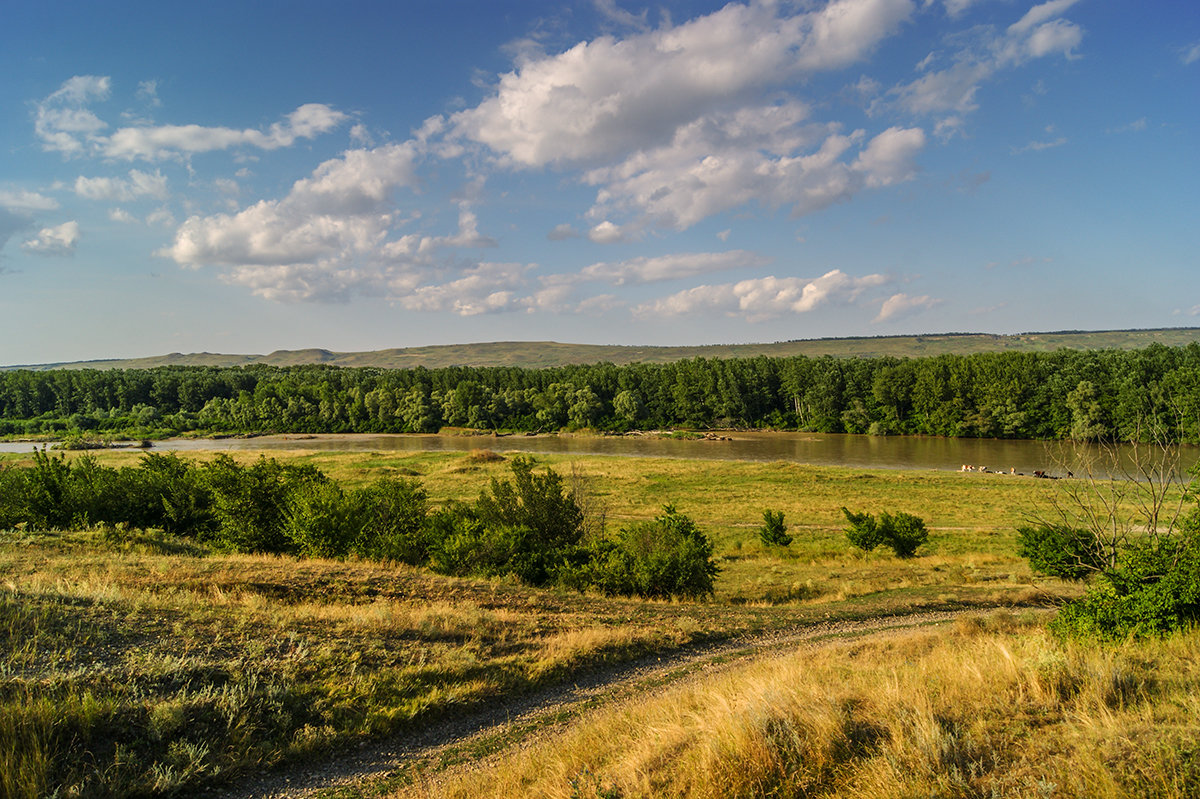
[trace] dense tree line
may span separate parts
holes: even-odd
[[[592,365],[537,369],[511,367],[390,370],[320,366],[166,367],[144,370],[0,371],[0,435],[73,434],[154,436],[183,432],[433,432],[445,426],[527,431],[590,428],[621,430],[673,427],[767,427],[824,432],[938,435],[960,437],[1118,439],[1134,438],[1149,422],[1200,418],[1200,344],[1172,348],[1156,345],[1137,351],[1118,350],[992,353],[911,358],[807,358],[691,359],[668,364]],[[1183,440],[1199,441],[1195,428],[1181,432]]]

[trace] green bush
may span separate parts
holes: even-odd
[[[922,519],[914,515],[902,512],[891,515],[885,512],[881,515],[880,526],[888,543],[898,557],[905,558],[913,557],[918,548],[928,540],[928,533],[925,523]]]
[[[1051,510],[1062,522],[1019,529],[1019,552],[1037,573],[1088,582],[1084,595],[1062,607],[1053,623],[1054,632],[1064,637],[1104,640],[1162,636],[1194,624],[1200,617],[1200,479],[1200,467],[1192,467],[1190,484],[1180,464],[1182,457],[1171,431],[1151,423],[1142,436],[1131,440],[1127,453],[1107,450],[1100,470],[1091,459],[1080,459],[1085,480],[1065,484]],[[1107,473],[1101,481],[1094,477],[1098,471]]]
[[[22,523],[27,523],[26,503],[24,499],[26,492],[26,470],[0,465],[0,530],[11,529]]]
[[[764,510],[763,515],[764,523],[759,529],[760,539],[764,545],[784,547],[789,546],[793,539],[787,532],[787,527],[784,522],[784,515],[782,511]]]
[[[227,455],[222,454],[210,461],[204,468],[206,482],[211,491],[216,529],[210,535],[212,542],[221,548],[242,552],[290,553],[297,549],[286,530],[286,514],[292,492],[308,483],[328,480],[315,467],[284,465],[275,460],[262,457],[250,467],[242,467]]]
[[[636,596],[651,598],[699,598],[713,594],[713,581],[719,570],[713,560],[713,547],[711,542],[689,517],[680,513],[672,505],[665,505],[662,513],[652,521],[637,523],[621,529],[615,538],[594,543],[590,561],[583,569],[587,577],[576,581],[594,586],[606,594]]]
[[[137,469],[145,515],[141,517],[128,519],[137,526],[160,527],[172,536],[201,537],[211,533],[215,529],[216,521],[212,508],[213,502],[212,492],[201,471],[195,464],[180,457],[175,453],[144,453]]]
[[[1099,572],[1106,561],[1103,548],[1095,535],[1085,529],[1053,524],[1042,524],[1018,528],[1018,554],[1028,560],[1031,568],[1037,573],[1067,579],[1078,580]]]
[[[853,545],[868,552],[882,544],[887,544],[899,558],[908,558],[914,556],[917,549],[928,540],[928,533],[924,520],[914,515],[899,511],[894,515],[887,512],[882,513],[877,521],[874,516],[864,513],[856,514],[843,507],[842,511],[851,525],[847,530],[847,537]]]
[[[519,561],[511,570],[532,585],[545,585],[552,580],[562,561],[564,552],[578,544],[582,536],[583,514],[571,495],[565,490],[561,476],[547,467],[541,475],[533,473],[533,460],[518,456],[511,461],[512,481],[492,479],[489,490],[482,492],[475,507],[475,515],[486,530],[507,531],[500,534],[512,547],[511,556]]]
[[[330,482],[310,482],[291,491],[284,515],[284,533],[297,553],[308,557],[343,558],[349,553],[358,533],[360,526],[355,509],[340,487]]]
[[[439,511],[431,521],[438,541],[430,553],[430,565],[437,572],[453,576],[474,576],[491,577],[511,574],[526,582],[531,582],[540,577],[531,565],[535,559],[530,549],[532,536],[528,528],[507,525],[489,526],[479,519],[471,509],[460,506],[450,510]]]
[[[418,481],[386,477],[350,494],[351,504],[358,523],[357,534],[351,546],[352,551],[360,557],[373,560],[401,562],[418,566],[428,560],[431,544],[426,493]]]
[[[49,455],[43,450],[34,450],[34,465],[25,471],[24,491],[25,521],[30,527],[37,529],[64,529],[71,525],[76,514],[71,486],[71,469],[64,455]]]
[[[858,514],[850,512],[846,507],[841,509],[851,526],[845,531],[852,545],[867,552],[871,551],[884,541],[882,533],[874,516],[864,513]]]
[[[1082,597],[1064,606],[1052,624],[1052,629],[1060,635],[1105,640],[1121,640],[1126,638],[1164,636],[1200,621],[1200,531],[1194,514],[1182,534],[1168,538],[1146,539],[1132,543],[1120,551],[1114,565],[1097,574]]]

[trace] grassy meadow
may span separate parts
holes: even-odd
[[[309,760],[550,684],[603,664],[746,633],[789,630],[818,620],[868,618],[913,610],[1041,605],[1079,590],[1058,581],[1035,581],[1015,550],[1015,528],[1052,498],[1055,482],[1003,475],[846,469],[791,464],[548,455],[537,459],[565,476],[593,522],[616,526],[652,517],[671,502],[713,538],[719,566],[715,598],[707,603],[643,601],[524,587],[511,581],[454,579],[403,566],[212,553],[195,544],[136,529],[0,534],[0,797],[178,795],[273,765]],[[951,630],[859,641],[752,665],[636,712],[679,714],[673,722],[654,716],[605,716],[608,747],[564,734],[539,761],[527,752],[492,769],[436,781],[444,795],[648,796],[861,795],[984,796],[986,785],[1005,787],[998,795],[1180,795],[1169,790],[1198,767],[1182,719],[1195,717],[1196,639],[1094,651],[1065,647],[1046,637],[1041,617],[1005,616],[964,623]],[[508,474],[507,460],[486,452],[413,454],[272,452],[269,456],[311,463],[345,486],[361,485],[385,473],[419,478],[435,503],[474,499],[490,477]],[[859,512],[907,511],[927,520],[931,538],[914,559],[854,551],[844,539],[843,505]],[[783,511],[795,541],[785,549],[762,546],[756,530],[767,508]],[[1094,744],[1110,734],[1129,745],[1115,761]],[[1141,794],[1120,787],[1145,771],[1160,788]],[[137,462],[135,452],[105,451],[96,456],[110,466]],[[26,456],[4,455],[0,464],[19,464]]]

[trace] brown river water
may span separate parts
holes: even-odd
[[[1102,454],[1097,447],[1025,440],[965,439],[912,436],[875,436],[794,432],[726,431],[702,440],[675,439],[651,434],[616,436],[578,435],[522,435],[364,434],[278,435],[243,438],[201,439],[171,439],[154,442],[153,451],[207,452],[246,450],[310,450],[330,452],[399,452],[491,450],[502,453],[542,453],[726,460],[777,461],[871,469],[961,470],[964,465],[995,472],[1032,474],[1038,470],[1052,476],[1064,476],[1081,453],[1094,456]],[[1188,446],[1181,448],[1182,465],[1188,468],[1200,460],[1200,448]],[[29,452],[33,445],[28,442],[0,442],[0,452]],[[1127,460],[1133,452],[1127,446],[1122,451]]]

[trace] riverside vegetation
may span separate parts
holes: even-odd
[[[207,461],[116,452],[101,455],[9,457],[3,472],[0,549],[2,666],[0,796],[167,796],[268,765],[304,759],[562,679],[582,668],[739,633],[777,629],[831,617],[858,618],[913,609],[1021,604],[1080,595],[1067,573],[1032,582],[1017,529],[1059,489],[1047,481],[953,473],[876,472],[795,465],[600,458],[505,459],[494,454],[297,454],[282,460],[221,456]],[[1195,716],[1195,633],[1101,649],[1048,636],[1040,621],[1018,616],[963,622],[953,632],[834,647],[798,661],[771,661],[613,716],[470,777],[417,782],[421,792],[577,796],[862,795],[1179,795],[1200,773]],[[931,533],[917,558],[857,550],[846,534],[845,504],[862,516],[919,510]],[[655,592],[651,564],[679,567],[686,590]],[[657,561],[656,540],[672,545]]]
[[[845,358],[823,357],[693,359],[661,364],[601,364],[534,369],[512,367],[412,369],[337,368],[327,366],[163,367],[151,369],[0,370],[0,435],[20,436],[159,438],[183,433],[344,432],[433,432],[445,426],[528,431],[591,428],[609,431],[646,430],[672,427],[800,429],[805,431],[1040,439],[1128,440],[1143,430],[1146,420],[1200,419],[1200,343],[1181,347],[1152,346],[1134,351],[1115,350],[983,353],[912,358]],[[1200,428],[1176,429],[1179,440],[1200,443]]]

